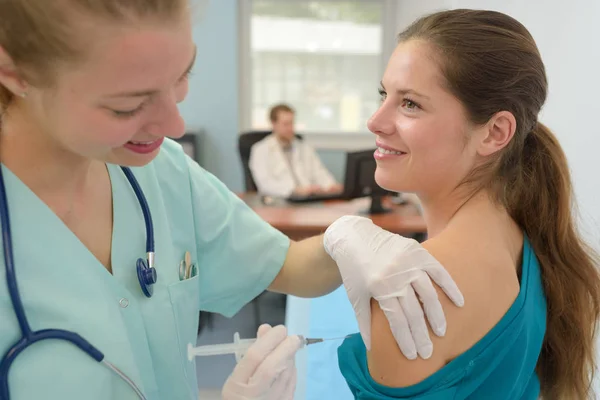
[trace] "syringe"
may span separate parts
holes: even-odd
[[[200,346],[196,347],[192,346],[192,343],[188,344],[188,360],[192,361],[194,357],[201,356],[210,356],[228,354],[235,354],[236,362],[239,362],[252,344],[256,342],[257,338],[251,339],[240,339],[239,331],[234,334],[234,339],[233,343]],[[302,335],[297,335],[300,339],[302,343],[302,348],[309,345],[323,342],[327,340],[338,340],[347,338],[347,336],[336,338],[306,338]]]

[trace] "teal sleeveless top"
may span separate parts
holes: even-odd
[[[520,291],[515,301],[504,316],[491,331],[472,347],[438,371],[418,384],[402,388],[392,388],[383,386],[375,382],[370,376],[367,364],[366,349],[360,335],[356,334],[345,340],[338,350],[339,367],[355,399],[364,400],[408,399],[429,400],[461,400],[465,399],[506,400],[537,400],[540,392],[540,384],[535,369],[541,350],[546,328],[546,301],[543,289],[539,263],[527,237],[524,241]]]

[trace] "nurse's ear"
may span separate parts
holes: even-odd
[[[0,47],[0,84],[3,86],[15,95],[20,97],[25,94],[28,86],[25,80],[10,56],[1,45]]]

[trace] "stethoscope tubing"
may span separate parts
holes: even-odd
[[[4,355],[0,362],[0,400],[10,400],[8,380],[10,369],[17,356],[30,346],[40,341],[47,340],[60,340],[69,342],[112,371],[127,383],[141,400],[147,400],[142,392],[132,380],[115,366],[104,359],[104,354],[78,334],[73,332],[57,329],[46,329],[33,332],[28,321],[18,287],[15,268],[8,204],[2,170],[0,165],[0,221],[2,228],[2,235],[7,284],[11,301],[22,335],[21,339],[12,346]],[[153,268],[154,246],[154,235],[152,219],[148,204],[142,190],[130,169],[126,167],[121,167],[133,189],[142,209],[146,227],[146,251],[148,255],[148,267]]]

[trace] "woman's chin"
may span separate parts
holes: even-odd
[[[131,167],[141,167],[145,166],[154,160],[160,151],[160,148],[148,153],[144,154],[140,154],[130,151],[126,149],[120,148],[112,153],[108,158],[107,162],[118,165],[122,166]]]
[[[399,179],[398,175],[393,174],[392,172],[384,171],[378,168],[375,173],[375,182],[381,187],[386,190],[394,192],[402,192],[409,191],[405,181],[403,179]]]

